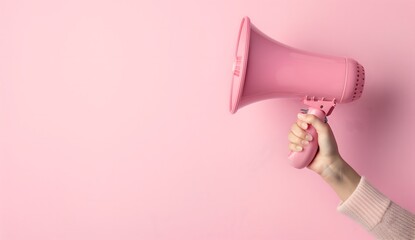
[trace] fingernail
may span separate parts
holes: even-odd
[[[304,122],[301,124],[301,126],[305,131],[308,127],[308,124]]]
[[[308,134],[306,136],[306,140],[310,141],[314,140],[313,139],[312,135]]]
[[[300,142],[304,145],[308,145],[309,143],[309,141],[303,140]]]
[[[298,151],[302,151],[304,149],[300,146],[296,146],[296,150]]]

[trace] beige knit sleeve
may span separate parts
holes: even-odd
[[[342,213],[348,216],[363,226],[374,235],[377,239],[398,240],[415,240],[415,215],[402,208],[390,200],[375,188],[363,177],[362,177],[358,186],[349,198],[338,206],[337,210]]]

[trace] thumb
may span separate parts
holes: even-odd
[[[321,133],[326,132],[327,128],[327,124],[325,123],[316,116],[312,114],[303,114],[299,113],[298,116],[299,119],[309,124],[310,124],[316,129],[317,133]]]

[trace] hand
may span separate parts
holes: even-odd
[[[361,177],[354,169],[343,160],[339,153],[337,144],[333,133],[329,125],[323,122],[315,116],[310,114],[299,114],[297,122],[292,127],[288,137],[290,142],[289,145],[290,150],[298,152],[303,150],[303,148],[307,147],[307,142],[312,140],[306,131],[310,124],[315,128],[318,136],[317,142],[318,141],[319,148],[315,157],[308,168],[319,174],[333,189],[342,201],[345,201],[353,192],[359,184]]]
[[[306,129],[308,129],[310,123],[316,130],[318,135],[318,139],[317,139],[319,147],[318,151],[314,159],[308,167],[308,168],[321,175],[323,174],[325,169],[335,162],[341,159],[336,141],[333,133],[329,125],[329,124],[323,122],[318,118],[311,114],[298,114],[298,118],[297,122],[293,125],[289,134],[288,138],[290,142],[289,147],[291,151],[299,152],[306,148],[309,143],[312,139],[311,135],[307,134]]]

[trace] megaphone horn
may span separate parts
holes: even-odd
[[[307,113],[315,115],[324,121],[332,112],[337,103],[346,103],[354,101],[360,98],[364,89],[365,71],[363,66],[353,59],[342,57],[330,56],[299,50],[276,41],[264,34],[253,25],[248,17],[243,17],[238,36],[236,51],[232,69],[233,73],[230,100],[230,112],[235,113],[241,108],[251,103],[272,98],[299,98],[309,107]],[[318,148],[316,131],[311,125],[307,131],[313,136],[313,141],[300,152],[291,152],[288,157],[292,165],[297,168],[303,168],[309,165],[315,156]]]

